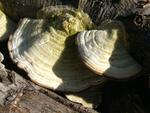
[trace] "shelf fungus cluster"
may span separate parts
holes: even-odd
[[[141,67],[132,57],[128,52],[128,43],[127,38],[128,36],[123,24],[121,22],[114,20],[107,20],[101,23],[101,25],[97,27],[92,21],[88,15],[82,11],[77,9],[64,6],[51,6],[44,9],[45,7],[37,13],[36,13],[38,17],[36,19],[26,17],[21,19],[15,32],[11,36],[12,29],[15,24],[9,19],[0,11],[0,26],[2,27],[0,30],[0,38],[5,34],[11,35],[8,42],[8,47],[11,58],[16,63],[18,67],[26,71],[31,80],[38,84],[42,86],[53,90],[65,92],[67,98],[73,101],[81,103],[87,107],[91,107],[94,105],[98,105],[101,101],[101,86],[110,78],[119,80],[126,79],[132,77],[136,75],[141,71]],[[0,62],[3,58],[0,53]]]
[[[105,79],[104,77],[100,77],[91,71],[81,62],[80,58],[76,49],[75,42],[76,34],[87,29],[91,29],[93,25],[88,16],[82,12],[78,11],[72,11],[72,9],[64,13],[64,12],[54,15],[48,19],[28,19],[26,18],[21,21],[18,28],[9,41],[9,49],[11,57],[18,65],[21,68],[28,72],[29,77],[35,82],[41,85],[54,90],[63,91],[70,91],[75,92],[80,91],[92,85],[104,83]]]

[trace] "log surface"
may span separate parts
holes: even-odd
[[[78,104],[73,103],[62,97],[53,92],[40,87],[26,80],[16,73],[12,71],[7,71],[7,73],[0,72],[0,113],[98,113],[92,109],[85,108],[82,106]]]

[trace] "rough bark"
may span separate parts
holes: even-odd
[[[19,18],[27,17],[36,18],[36,15],[37,11],[43,7],[48,6],[63,5],[67,4],[68,5],[72,5],[74,6],[78,4],[73,0],[0,0],[1,4],[2,2],[2,7],[5,13],[12,18],[16,20],[21,19]]]
[[[7,74],[2,72],[0,75],[0,113],[98,113],[92,109],[85,108],[78,104],[75,104],[60,96],[51,91],[44,89],[26,80],[16,73],[12,71],[7,71]]]
[[[129,15],[133,13],[135,13],[137,7],[143,3],[145,3],[146,0],[79,0],[79,5],[77,6],[85,12],[88,13],[95,23],[98,25],[104,20],[107,19],[115,19],[120,16],[125,16]]]

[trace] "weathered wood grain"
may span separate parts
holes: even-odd
[[[77,6],[85,12],[88,13],[95,23],[98,25],[104,20],[107,19],[115,19],[119,16],[125,16],[130,15],[130,14],[135,12],[136,9],[139,4],[139,2],[143,1],[143,2],[146,0],[79,0],[79,6]]]
[[[44,89],[26,80],[16,73],[12,71],[7,71],[7,74],[0,74],[0,113],[98,113],[92,109],[85,108],[78,104],[75,104],[60,96],[51,91]]]
[[[65,5],[65,4],[74,6],[77,5],[77,4],[78,3],[73,0],[0,0],[0,1],[2,5],[2,7],[5,13],[12,18],[16,20],[21,19],[19,18],[27,17],[36,18],[36,15],[37,11],[43,7],[50,6],[61,5]]]

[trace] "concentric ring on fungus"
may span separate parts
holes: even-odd
[[[100,27],[99,30],[94,30],[84,31],[78,34],[77,39],[78,49],[81,57],[83,61],[86,65],[90,69],[100,75],[105,76],[112,78],[119,79],[125,79],[130,78],[134,76],[141,71],[141,67],[129,54],[126,48],[127,47],[127,43],[126,39],[127,35],[124,27],[122,23],[118,21],[108,20],[107,20],[103,22]]]
[[[23,19],[15,33],[10,38],[8,45],[11,57],[14,62],[18,64],[18,66],[26,71],[31,79],[38,84],[51,89],[61,91],[68,91],[75,92],[80,91],[93,85],[100,84],[107,80],[103,77],[98,76],[87,68],[81,61],[79,57],[77,49],[75,43],[75,36],[77,33],[86,29],[91,29],[92,23],[87,15],[78,11],[73,13],[72,11],[73,15],[69,13],[62,14],[55,16],[50,19],[26,19],[28,18]],[[85,23],[85,19],[86,21],[88,23]]]

